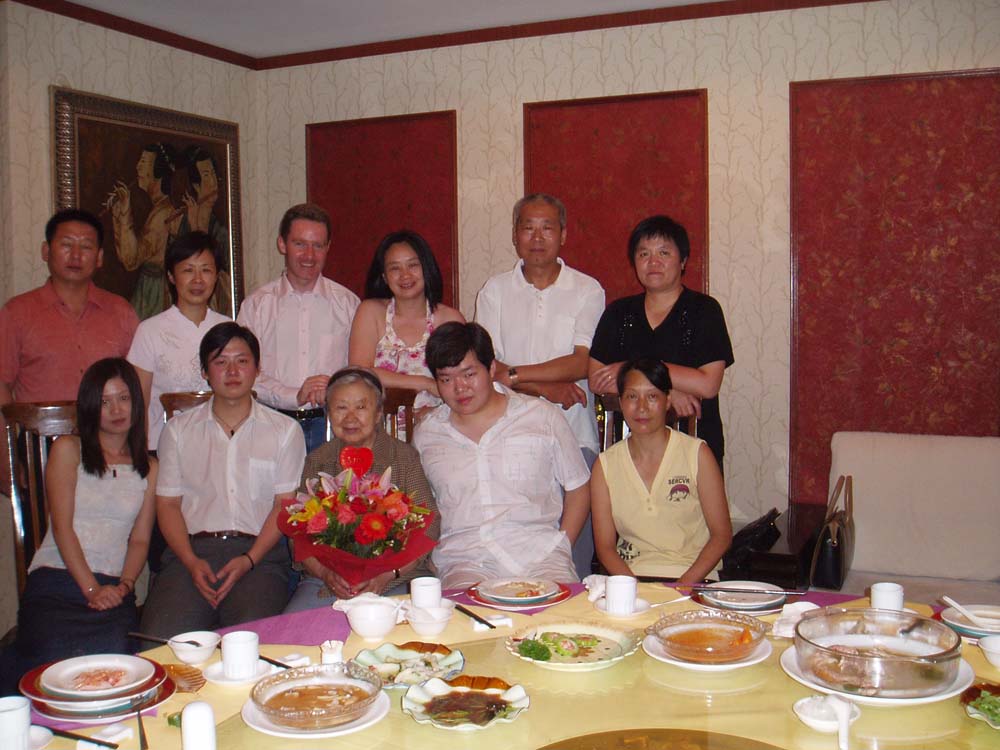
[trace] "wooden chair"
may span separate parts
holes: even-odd
[[[598,427],[599,446],[601,451],[607,450],[610,446],[628,435],[628,429],[621,412],[619,396],[615,394],[595,395],[595,408]],[[666,424],[674,429],[693,436],[697,436],[697,419],[693,417],[679,418],[672,408],[667,413]]]
[[[43,540],[48,524],[48,511],[44,485],[45,470],[50,446],[55,437],[74,433],[76,429],[76,404],[71,401],[40,403],[11,403],[1,407],[6,424],[6,447],[11,476],[4,489],[11,499],[14,530],[15,557],[18,589],[20,595],[26,584],[28,563]]]
[[[159,398],[164,409],[164,420],[165,422],[178,413],[186,411],[207,401],[212,395],[212,391],[188,391],[182,392],[163,393]]]
[[[413,404],[418,391],[399,388],[386,388],[383,409],[386,432],[391,436],[406,442],[412,442],[414,423]]]

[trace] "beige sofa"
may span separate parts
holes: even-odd
[[[943,593],[963,603],[1000,603],[1000,438],[901,434],[869,432],[837,432],[832,439],[831,491],[839,474],[853,475],[856,542],[852,568],[842,591],[863,594],[873,581],[890,580],[903,584],[908,600],[935,604]]]

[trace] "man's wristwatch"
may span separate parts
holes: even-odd
[[[518,372],[516,367],[509,367],[507,373],[509,381],[512,387],[516,385],[518,381]]]

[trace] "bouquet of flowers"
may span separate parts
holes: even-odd
[[[279,529],[294,541],[294,558],[299,561],[313,556],[353,586],[387,571],[402,567],[430,551],[437,543],[425,535],[433,516],[429,509],[416,503],[391,483],[391,466],[380,476],[368,472],[373,462],[371,449],[347,447],[340,453],[340,462],[345,470],[335,477],[321,472],[319,477],[306,481],[307,493],[300,493],[286,504],[278,518]]]

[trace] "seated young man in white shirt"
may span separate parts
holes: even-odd
[[[254,333],[235,322],[218,323],[206,333],[199,348],[200,363],[214,395],[209,402],[172,418],[163,429],[157,449],[161,468],[157,483],[157,513],[159,524],[169,547],[144,606],[142,631],[166,638],[187,630],[215,629],[281,613],[287,600],[290,569],[287,547],[275,521],[282,501],[295,495],[305,456],[304,436],[294,420],[256,403],[251,392],[259,370],[260,348]]]
[[[560,409],[543,400],[518,394],[494,382],[494,350],[489,334],[478,323],[444,323],[431,336],[427,345],[427,363],[445,403],[427,416],[416,430],[414,441],[436,496],[441,519],[441,535],[431,559],[445,587],[464,587],[481,580],[526,576],[544,577],[562,582],[578,581],[570,550],[589,512],[589,474],[575,437]]]

